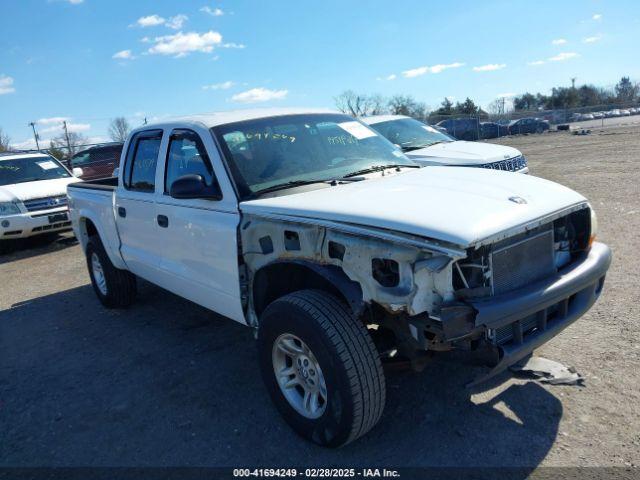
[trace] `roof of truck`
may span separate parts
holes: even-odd
[[[366,123],[370,125],[394,120],[412,118],[404,115],[376,115],[374,116],[362,117],[361,120]]]
[[[276,116],[299,114],[335,113],[340,114],[341,112],[329,109],[309,108],[260,108],[258,109],[244,109],[228,111],[207,113],[167,118],[152,124],[145,125],[144,127],[157,126],[176,123],[200,123],[209,128],[221,125],[243,121]]]

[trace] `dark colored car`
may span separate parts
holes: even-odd
[[[550,125],[548,121],[536,118],[531,117],[529,118],[523,118],[516,120],[512,121],[509,125],[509,134],[511,135],[529,133],[542,133],[550,129]]]
[[[74,155],[71,160],[71,169],[78,168],[82,169],[82,174],[78,177],[84,180],[88,180],[111,177],[115,168],[119,164],[120,156],[123,147],[123,143],[111,143],[93,147],[79,152]]]
[[[473,118],[458,118],[454,119],[448,119],[441,121],[436,124],[436,127],[443,127],[449,135],[459,140],[466,140],[470,141],[474,140],[478,140],[481,128],[477,119]]]
[[[503,125],[493,122],[480,122],[480,128],[481,138],[486,139],[495,138],[503,136],[508,135],[509,131],[507,126]]]

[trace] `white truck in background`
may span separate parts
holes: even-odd
[[[379,421],[385,404],[385,380],[382,364],[395,358],[418,360],[430,353],[456,349],[484,351],[494,374],[523,358],[583,315],[600,296],[611,257],[609,247],[595,241],[596,216],[585,198],[570,189],[539,178],[486,169],[443,167],[421,168],[368,126],[343,114],[324,111],[282,109],[231,112],[182,118],[135,129],[125,144],[117,178],[72,184],[67,188],[73,227],[84,251],[93,288],[106,307],[125,307],[134,303],[137,276],[256,330],[260,369],[271,398],[287,422],[304,437],[323,446],[342,446],[365,434]]]

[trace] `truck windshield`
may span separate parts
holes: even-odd
[[[343,178],[355,173],[362,173],[367,170],[398,166],[417,166],[398,149],[372,129],[348,116],[340,114],[305,114],[279,116],[246,121],[214,127],[212,130],[222,148],[242,197],[250,197],[259,192],[290,186]]]
[[[391,142],[401,147],[405,151],[409,151],[429,146],[438,143],[455,141],[452,138],[433,127],[411,118],[401,118],[378,123],[371,125],[371,127],[376,130]]]
[[[63,178],[70,177],[70,173],[56,160],[52,157],[48,156],[40,156],[36,157],[13,158],[4,160],[0,157],[0,185],[5,185]]]

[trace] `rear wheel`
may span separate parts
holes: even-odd
[[[103,305],[108,308],[126,307],[130,305],[134,302],[137,291],[136,279],[134,275],[125,270],[118,269],[113,265],[106,252],[100,240],[97,236],[92,236],[89,240],[86,249],[87,266],[89,271],[92,285],[96,294]]]
[[[324,446],[336,447],[344,445],[367,433],[380,419],[385,403],[385,380],[378,353],[364,325],[354,318],[349,308],[335,296],[319,290],[303,290],[286,295],[268,306],[261,317],[258,335],[258,346],[260,365],[264,382],[275,405],[284,418],[295,431],[307,439]]]

